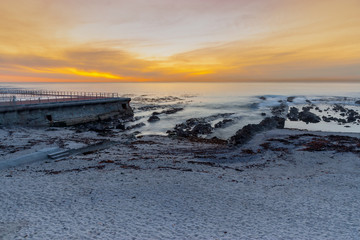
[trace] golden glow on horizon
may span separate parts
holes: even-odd
[[[215,71],[208,70],[207,71],[203,71],[191,73],[190,75],[202,75],[213,74],[214,72]]]
[[[0,82],[13,81],[147,81],[201,81],[284,80],[360,80],[360,2],[356,0],[293,0],[257,0],[232,0],[220,3],[216,0],[209,0],[205,6],[203,0],[192,0],[169,4],[166,0],[160,0],[151,7],[147,4],[153,0],[140,0],[136,3],[111,0],[112,9],[101,2],[75,1],[65,1],[18,0],[17,2],[5,0],[0,3]],[[141,11],[141,17],[134,18],[131,11]],[[88,8],[79,8],[85,4]]]
[[[55,68],[49,69],[51,68],[43,69],[37,69],[25,67],[23,68],[33,72],[40,73],[44,73],[63,74],[71,74],[80,76],[93,77],[98,78],[117,79],[123,79],[123,77],[113,75],[113,74],[97,72],[95,71],[89,71],[79,70],[75,68]]]
[[[66,68],[64,69],[60,69],[59,73],[69,73],[82,76],[95,77],[107,78],[112,79],[123,79],[122,77],[116,76],[112,74],[106,73],[102,73],[94,71],[89,72],[85,71],[78,70],[75,68]]]

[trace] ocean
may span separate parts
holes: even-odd
[[[265,116],[271,116],[271,108],[280,104],[280,101],[286,102],[289,106],[296,106],[300,108],[307,104],[307,100],[324,109],[334,104],[342,104],[359,112],[359,106],[354,102],[360,99],[360,83],[330,83],[326,82],[318,83],[307,83],[301,82],[291,83],[287,82],[253,83],[248,82],[234,83],[175,83],[0,83],[0,87],[63,91],[106,92],[117,93],[121,96],[132,98],[131,105],[134,109],[136,121],[130,124],[144,122],[145,126],[135,130],[145,134],[158,134],[165,135],[167,130],[173,129],[175,125],[183,122],[191,118],[199,118],[219,115],[219,117],[214,117],[211,123],[215,124],[225,118],[233,120],[231,124],[223,128],[216,129],[209,137],[216,136],[225,140],[245,125],[251,123],[259,123]],[[307,124],[303,122],[296,122],[286,121],[286,127],[313,130],[343,132],[360,132],[359,123],[346,124],[328,123],[324,122],[312,124]],[[158,117],[162,120],[152,123],[147,121],[154,111],[159,111],[180,107],[185,109],[174,114],[162,114]],[[295,97],[292,102],[288,102],[287,97]],[[222,117],[218,114],[225,114],[226,117]]]

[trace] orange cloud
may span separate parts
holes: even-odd
[[[72,74],[80,76],[92,77],[99,78],[118,79],[123,79],[123,77],[117,76],[109,73],[105,73],[94,71],[87,71],[81,70],[74,68],[69,68],[71,67],[67,68],[59,68],[45,69],[41,69],[25,68],[28,69],[30,71],[38,73],[44,73],[63,74]]]
[[[170,5],[164,1],[156,1],[156,7],[148,5],[151,0],[145,1],[139,0],[135,3],[122,3],[121,15],[114,11],[119,1],[108,1],[115,6],[109,8],[95,1],[19,1],[0,1],[0,81],[234,81],[275,79],[282,80],[333,79],[360,80],[360,20],[358,12],[360,5],[359,0],[320,0],[315,2],[308,0],[295,0],[290,2],[285,0],[229,1],[222,3],[212,0],[204,7],[203,1],[197,0]],[[147,9],[138,18],[127,12],[126,7],[135,10]],[[77,8],[82,4],[86,4],[88,8]]]

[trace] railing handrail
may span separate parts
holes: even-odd
[[[10,89],[2,88],[4,89],[0,89],[0,94],[10,94],[27,95],[48,96],[84,96],[91,97],[89,96],[108,97],[119,97],[118,93],[110,92],[112,93],[106,92],[95,92],[97,93],[91,92],[85,92],[65,91],[58,91],[40,90],[36,90],[16,89]]]
[[[119,93],[97,92],[86,92],[64,91],[60,91],[38,90],[18,89],[0,88],[0,100],[6,100],[4,101],[0,101],[0,103],[8,102],[12,102],[14,104],[22,104],[23,101],[30,104],[36,102],[40,103],[41,102],[73,101],[80,100],[105,99],[103,98],[119,98]]]

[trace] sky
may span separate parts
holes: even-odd
[[[148,0],[0,0],[0,82],[74,82],[191,81],[343,81],[360,81],[360,0],[354,0]]]

